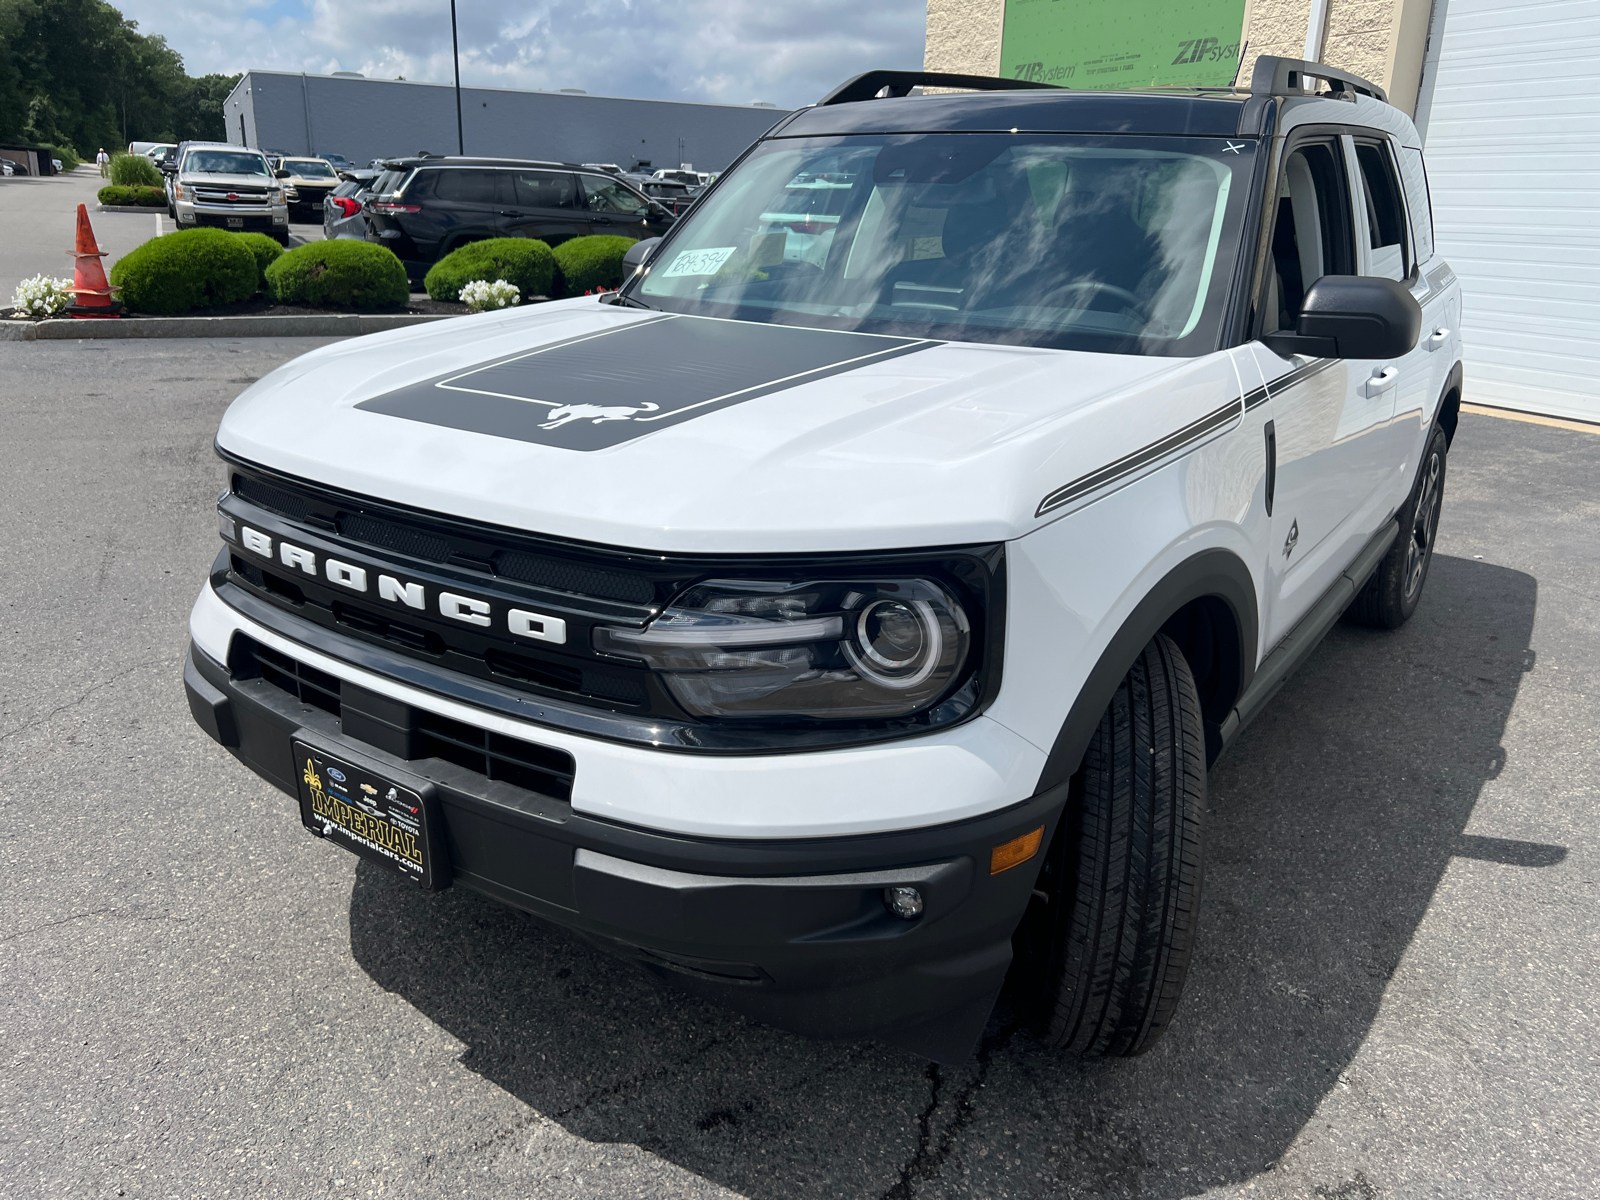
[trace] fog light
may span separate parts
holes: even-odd
[[[908,921],[917,919],[923,911],[923,897],[916,887],[902,886],[884,888],[884,901],[891,913],[900,918]]]

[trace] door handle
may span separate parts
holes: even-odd
[[[1377,397],[1395,385],[1399,374],[1399,369],[1395,367],[1388,367],[1379,372],[1375,372],[1363,384],[1363,394],[1370,398]]]
[[[521,211],[513,210],[500,210],[497,214],[503,217],[521,217],[524,215]]]
[[[1425,348],[1431,352],[1443,348],[1449,337],[1452,330],[1442,327],[1437,329],[1426,339]]]
[[[609,224],[613,223],[612,218],[606,216],[595,214],[591,214],[590,221],[593,224]]]

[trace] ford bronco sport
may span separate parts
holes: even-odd
[[[1196,932],[1207,770],[1339,617],[1392,629],[1412,615],[1427,577],[1461,387],[1458,284],[1435,249],[1418,134],[1375,85],[1325,67],[1264,57],[1248,90],[1095,93],[964,77],[874,71],[780,122],[715,183],[618,293],[484,314],[330,345],[290,362],[245,390],[220,424],[222,546],[193,611],[185,679],[195,720],[247,766],[297,799],[305,828],[429,889],[463,885],[571,929],[666,979],[773,1024],[815,1036],[875,1038],[947,1062],[969,1054],[1006,979],[1048,1043],[1100,1056],[1140,1053],[1172,1022]]]

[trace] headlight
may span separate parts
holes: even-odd
[[[969,652],[970,622],[958,599],[942,584],[926,578],[794,582],[712,580],[690,587],[644,629],[598,626],[593,637],[597,652],[642,660],[657,671],[676,702],[695,716],[719,718],[799,717],[854,720],[902,716],[931,707],[962,683]]]
[[[184,199],[185,192],[183,185],[174,185],[173,191],[175,199],[180,200]]]
[[[286,189],[277,189],[271,192],[270,198],[270,202],[274,204],[281,204],[285,202],[286,193]]]

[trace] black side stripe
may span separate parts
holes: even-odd
[[[1185,448],[1240,417],[1243,411],[1241,399],[1234,399],[1222,407],[1168,436],[1050,492],[1039,504],[1035,516],[1042,516],[1089,493],[1119,481],[1158,460]]]

